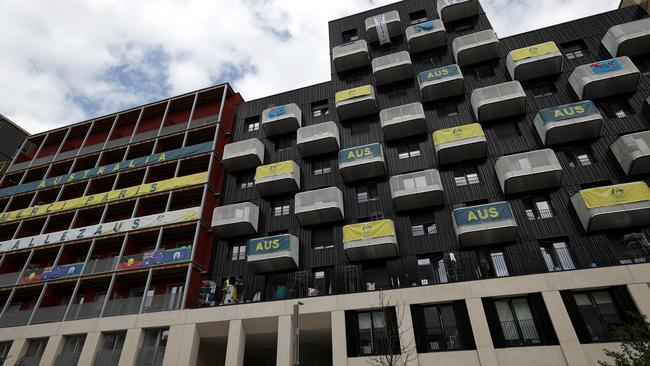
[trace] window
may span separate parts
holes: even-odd
[[[161,329],[148,329],[144,331],[144,339],[141,347],[138,353],[137,365],[142,365],[161,366],[162,364],[169,333],[169,328],[163,328]]]
[[[586,146],[578,146],[567,147],[564,152],[569,162],[569,166],[572,167],[588,166],[594,164],[595,160],[590,148]]]
[[[363,278],[366,284],[366,290],[369,291],[387,289],[391,288],[391,285],[388,274],[386,264],[385,262],[367,262],[363,264]]]
[[[454,32],[459,32],[461,33],[469,31],[474,29],[474,28],[473,24],[469,21],[458,21],[460,22],[455,22],[452,26],[453,33]]]
[[[531,92],[535,98],[539,98],[544,97],[551,96],[557,91],[554,85],[551,81],[543,80],[545,81],[538,82],[529,86]]]
[[[584,57],[588,53],[587,46],[583,40],[576,40],[574,41],[566,42],[559,45],[567,59],[571,60],[572,59]]]
[[[442,103],[439,103],[436,109],[438,117],[441,118],[450,117],[458,115],[459,112],[457,104],[454,102],[446,102]]]
[[[408,92],[406,88],[399,88],[395,87],[391,89],[387,92],[387,94],[389,99],[394,99],[406,96]]]
[[[272,215],[277,217],[278,216],[284,216],[289,215],[290,211],[290,199],[288,198],[285,198],[281,199],[277,199],[272,202],[271,207]]]
[[[245,121],[245,127],[247,132],[251,132],[258,131],[260,127],[260,117],[258,116],[251,116],[253,117],[246,118]]]
[[[497,138],[502,139],[508,138],[517,137],[521,136],[521,133],[517,123],[509,121],[494,123],[490,125],[490,129],[494,132]]]
[[[425,10],[423,9],[422,9],[417,11],[409,13],[409,17],[411,25],[412,24],[416,24],[427,21],[427,15]]]
[[[417,157],[421,155],[420,149],[419,148],[419,144],[415,142],[408,142],[398,146],[398,155],[399,159],[405,159]]]
[[[410,218],[411,224],[411,228],[412,236],[416,237],[428,235],[434,235],[438,233],[436,223],[435,225],[433,214],[429,212],[412,215]]]
[[[313,160],[312,163],[312,174],[315,175],[319,175],[328,174],[332,172],[332,160],[330,159],[322,159],[318,160]]]
[[[274,141],[274,147],[276,152],[282,152],[291,150],[292,146],[292,138],[287,136],[288,137],[283,137],[279,138]]]
[[[480,182],[479,176],[476,167],[467,167],[465,168],[458,168],[454,169],[454,178],[456,186],[460,187],[468,185],[479,184]]]
[[[85,342],[86,335],[75,335],[73,336],[68,336],[64,337],[64,343],[63,348],[61,352],[57,357],[55,364],[55,366],[72,365],[77,365],[83,347]]]
[[[353,122],[350,126],[350,131],[351,135],[356,135],[366,133],[370,131],[370,124],[369,120],[360,120]]]
[[[379,200],[379,195],[378,191],[377,184],[373,182],[369,182],[367,183],[361,184],[356,187],[357,203],[365,203]]]
[[[328,267],[324,268],[317,268],[312,270],[312,287],[315,291],[315,293],[309,295],[311,296],[324,295],[329,295],[334,293],[333,286],[333,274],[334,272],[332,267]]]
[[[547,240],[540,242],[540,251],[547,267],[548,271],[552,272],[554,271],[571,270],[576,268],[574,263],[566,240],[562,239],[555,239],[553,240]]]
[[[500,250],[477,250],[477,256],[478,266],[474,269],[478,279],[488,278],[503,277],[509,276],[509,273],[505,259],[504,253]]]
[[[322,101],[318,101],[311,104],[312,116],[313,117],[318,117],[326,115],[330,114],[329,113],[329,111],[328,100],[320,100]]]
[[[270,300],[278,300],[285,299],[289,296],[288,292],[289,288],[288,285],[288,275],[285,273],[280,273],[276,274],[270,274],[266,276],[266,295],[265,299]]]
[[[489,64],[482,64],[478,65],[473,68],[474,75],[480,78],[483,78],[495,76],[494,68],[491,63]]]
[[[527,298],[516,298],[512,299],[500,299],[493,301],[495,305],[506,347],[511,346],[536,345],[542,343],[540,336],[531,311],[529,305]]]
[[[537,220],[552,218],[554,217],[554,215],[550,201],[549,197],[543,196],[536,197],[525,197],[523,201],[527,218],[532,221]]]
[[[605,114],[607,118],[623,118],[635,114],[633,109],[627,100],[623,99],[611,99],[613,100],[602,101],[598,103],[600,110]]]
[[[6,359],[8,355],[8,353],[11,347],[13,342],[11,341],[7,341],[3,342],[0,342],[0,365],[2,365]]]
[[[394,307],[379,310],[352,312],[346,312],[346,318],[348,346],[348,357],[377,355],[388,354],[395,354],[399,353],[399,337],[394,336],[398,334]]]
[[[411,306],[411,312],[418,353],[459,350],[464,349],[475,349],[474,342],[471,332],[471,326],[465,305],[462,300],[454,303],[429,305],[415,305]]]
[[[232,245],[229,248],[228,258],[232,261],[240,260],[244,260],[246,258],[247,244],[237,243]]]
[[[16,364],[23,365],[38,365],[41,359],[48,341],[48,338],[29,339],[27,349],[21,360]]]
[[[618,233],[616,234],[608,235],[609,244],[614,254],[619,261],[620,264],[625,264],[644,263],[650,261],[650,241],[646,234],[642,232],[630,232],[623,234]]]
[[[624,323],[622,315],[609,292],[604,289],[599,291],[590,291],[573,293],[573,298],[582,321],[586,328],[589,338],[592,342],[603,341],[609,341],[613,339],[612,333],[614,329],[623,325]]]
[[[344,42],[345,43],[354,41],[359,40],[359,36],[358,35],[356,27],[355,29],[345,30],[347,31],[342,32],[343,43]]]
[[[97,365],[116,366],[119,361],[123,347],[126,334],[125,330],[124,332],[104,333],[102,335],[102,342],[101,347],[95,358]]]
[[[236,177],[236,184],[239,189],[245,189],[254,187],[254,176],[251,174],[242,174]]]
[[[419,279],[421,285],[426,285],[444,283],[449,282],[446,265],[445,264],[443,254],[436,254],[430,256],[422,257],[417,259],[417,270]]]
[[[318,227],[311,230],[312,248],[315,250],[330,248],[334,248],[334,229],[330,226],[324,226],[322,227]]]

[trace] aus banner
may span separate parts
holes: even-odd
[[[338,154],[339,162],[349,162],[378,157],[381,157],[383,153],[381,145],[377,143],[372,144],[350,148],[340,150]]]
[[[287,234],[288,235],[282,235],[267,237],[253,239],[249,240],[247,254],[249,256],[259,255],[278,252],[279,251],[288,251],[290,248],[291,240],[291,236]]]
[[[0,242],[0,253],[5,252],[47,245],[55,244],[94,238],[101,236],[128,232],[132,231],[197,220],[200,218],[200,207],[193,207],[184,209],[139,217],[89,226],[34,236],[14,239]]]
[[[22,193],[34,190],[48,188],[71,182],[79,181],[113,173],[141,167],[166,161],[207,152],[212,149],[212,141],[200,144],[180,148],[129,160],[85,170],[79,171],[64,175],[26,183],[0,189],[0,197]]]
[[[438,68],[425,71],[418,73],[418,80],[420,84],[445,78],[452,76],[459,75],[459,69],[458,65],[454,65],[450,65]]]
[[[453,211],[453,215],[456,226],[459,227],[470,225],[483,224],[511,219],[514,219],[510,205],[506,202],[496,202],[482,205],[458,208]]]
[[[587,101],[578,102],[540,110],[539,114],[541,119],[545,124],[548,123],[561,121],[599,113],[598,109],[592,101],[587,100]]]

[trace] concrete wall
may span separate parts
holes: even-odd
[[[614,348],[617,344],[580,344],[558,292],[567,289],[584,289],[626,285],[641,312],[650,317],[650,263],[626,266],[601,268],[420,287],[386,291],[385,295],[391,303],[401,307],[407,305],[465,300],[473,329],[477,350],[420,354],[412,364],[427,365],[431,364],[496,366],[541,365],[576,366],[596,365],[603,357],[603,348]],[[206,354],[199,356],[200,339],[227,337],[226,355],[221,354],[224,364],[238,366],[243,364],[244,347],[247,334],[278,333],[276,364],[286,366],[291,364],[291,330],[293,305],[296,299],[272,302],[93,319],[0,329],[0,341],[13,340],[13,345],[5,365],[14,365],[27,346],[26,340],[39,337],[51,337],[40,365],[52,365],[58,353],[65,335],[88,334],[82,355],[84,364],[90,364],[100,345],[100,332],[128,330],[120,365],[130,366],[134,364],[144,328],[171,327],[164,365],[189,365],[206,364]],[[481,302],[482,297],[521,295],[541,291],[559,341],[559,346],[530,347],[494,349]],[[344,311],[377,307],[378,292],[365,293],[319,297],[301,299],[301,325],[310,329],[331,328],[333,365],[366,365],[367,358],[347,358]],[[413,338],[410,310],[401,325],[405,337]]]

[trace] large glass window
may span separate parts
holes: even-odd
[[[569,167],[574,167],[589,166],[596,162],[593,154],[591,150],[588,146],[584,146],[576,145],[578,146],[567,147],[564,151],[566,157],[569,162]]]
[[[366,284],[366,290],[371,291],[376,290],[387,289],[391,287],[390,279],[389,278],[387,268],[385,262],[368,262],[363,264],[363,278]]]
[[[312,270],[312,290],[309,294],[310,296],[325,295],[333,294],[334,292],[333,286],[334,286],[333,276],[334,272],[332,267],[327,267],[323,268],[317,268]]]
[[[386,312],[382,310],[377,311],[360,312],[357,314],[358,320],[359,355],[366,356],[380,354],[389,354],[388,350],[383,349],[385,344],[388,344],[387,339],[388,335],[387,331],[386,316]]]
[[[43,354],[46,346],[48,342],[48,338],[39,338],[35,339],[29,339],[27,349],[22,359],[17,363],[20,365],[37,365],[39,364]]]
[[[84,335],[75,335],[73,336],[68,336],[64,337],[64,342],[63,349],[57,357],[55,362],[55,366],[68,366],[77,365],[82,349],[84,345],[86,336]]]
[[[356,189],[357,203],[365,203],[379,200],[379,196],[377,184],[373,182],[368,182],[368,183],[357,185]]]
[[[398,158],[401,159],[405,159],[417,157],[421,155],[419,144],[416,142],[407,142],[400,145],[398,147]]]
[[[462,348],[462,343],[460,334],[453,305],[449,304],[433,305],[423,307],[423,313],[426,330],[427,343],[427,348],[429,352],[438,351],[457,350]]]
[[[625,264],[644,263],[650,261],[650,241],[647,235],[642,232],[631,232],[623,234],[620,233],[609,235],[608,234],[609,244],[620,264]]]
[[[558,240],[549,240],[540,242],[540,251],[549,271],[554,271],[571,270],[576,268],[574,263],[566,240],[556,239]]]
[[[290,211],[290,199],[286,198],[282,199],[277,199],[273,201],[271,207],[272,215],[275,216],[284,216],[289,215]]]
[[[144,333],[144,339],[138,355],[137,366],[162,366],[164,355],[169,333],[169,328],[162,328],[160,329],[147,329]]]
[[[312,238],[312,248],[316,250],[330,248],[334,248],[334,232],[332,226],[323,226],[319,227],[316,227],[311,230]]]
[[[615,328],[623,325],[623,319],[609,292],[605,290],[599,291],[577,292],[573,294],[574,299],[581,317],[589,335],[591,341],[608,341],[612,340],[612,333]]]
[[[124,332],[119,332],[103,333],[102,336],[101,347],[96,356],[94,366],[118,366],[119,361],[127,332],[123,331]]]
[[[532,314],[528,302],[526,298],[516,298],[514,299],[499,299],[494,302],[505,342],[506,346],[512,346],[533,345],[542,343]]]
[[[471,185],[480,183],[480,181],[477,169],[474,167],[462,167],[454,169],[454,178],[456,186],[460,187],[461,186]]]
[[[547,196],[537,196],[533,197],[525,197],[523,201],[527,218],[532,221],[537,220],[546,219],[554,217],[554,213],[551,205],[550,200]]]
[[[416,237],[430,235],[434,235],[438,233],[437,225],[434,221],[434,217],[432,213],[427,212],[423,213],[414,214],[410,216],[411,226],[411,232],[413,237]]]
[[[496,250],[477,250],[477,256],[478,266],[475,268],[476,272],[477,278],[485,278],[504,277],[509,276],[509,273],[505,258],[503,251],[494,249]]]
[[[418,275],[421,285],[425,285],[442,283],[446,283],[449,281],[446,267],[443,256],[442,254],[434,254],[434,255],[423,257],[417,259]]]
[[[8,355],[8,353],[11,347],[13,342],[11,341],[8,341],[4,342],[0,342],[0,365],[2,365],[6,359]]]

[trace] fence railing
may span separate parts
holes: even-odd
[[[69,305],[60,305],[58,306],[44,307],[38,308],[35,312],[30,324],[37,324],[44,323],[57,322],[62,321],[66,310]]]
[[[138,313],[140,308],[142,297],[132,297],[117,299],[109,300],[106,304],[104,316],[112,316],[134,314]]]

